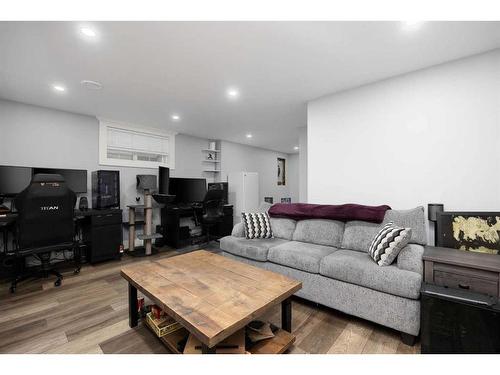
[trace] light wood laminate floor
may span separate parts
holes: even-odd
[[[178,255],[173,249],[148,258],[135,258],[126,256],[120,261],[112,261],[92,266],[88,265],[83,267],[80,275],[73,276],[71,271],[64,273],[63,285],[57,289],[53,285],[54,278],[29,281],[19,284],[17,292],[11,296],[6,283],[0,284],[0,353],[169,353],[155,336],[142,324],[131,330],[128,325],[127,294],[127,283],[120,275],[120,270],[123,265]],[[420,352],[420,345],[408,346],[400,342],[399,332],[296,298],[292,302],[292,328],[297,340],[289,353],[402,353],[411,354]],[[276,325],[280,325],[280,307],[276,308],[264,316]]]

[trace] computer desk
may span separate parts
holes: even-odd
[[[78,237],[87,244],[90,250],[89,254],[89,262],[95,262],[113,258],[119,256],[119,247],[122,243],[122,209],[105,209],[101,210],[91,209],[86,210],[74,210],[74,218],[76,225],[76,232]],[[9,237],[9,233],[12,233],[18,216],[15,212],[0,214],[0,228],[3,238],[3,255],[9,254],[8,241]],[[113,251],[109,250],[113,246]]]
[[[161,224],[163,231],[164,244],[177,249],[205,242],[206,237],[203,233],[198,236],[191,236],[189,232],[189,228],[185,226],[180,226],[182,218],[191,218],[196,216],[200,217],[204,207],[186,204],[182,205],[170,204],[161,209]],[[215,227],[211,234],[218,237],[222,237],[231,234],[233,226],[233,205],[227,204],[223,208],[223,219]]]

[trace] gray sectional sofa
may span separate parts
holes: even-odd
[[[315,219],[298,221],[281,218],[270,218],[274,239],[246,239],[242,223],[236,224],[231,235],[220,239],[220,245],[224,256],[266,269],[280,273],[302,281],[304,287],[295,295],[338,310],[400,331],[404,342],[412,344],[420,329],[420,292],[423,270],[422,255],[427,242],[426,225],[423,206],[410,210],[387,210],[382,224],[376,224],[358,221],[343,222],[331,220]],[[394,263],[389,266],[379,266],[368,256],[368,249],[373,238],[383,224],[391,221],[399,225],[412,228],[412,236],[410,242],[401,252]],[[260,207],[261,212],[268,209],[270,205],[264,204]]]

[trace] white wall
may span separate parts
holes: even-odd
[[[139,174],[158,174],[156,169],[121,167],[109,167],[99,165],[98,156],[98,120],[93,117],[81,115],[8,101],[0,100],[0,117],[1,143],[0,164],[5,165],[30,166],[84,169],[88,170],[88,195],[90,199],[90,172],[99,169],[106,169],[119,170],[121,182],[121,207],[135,203],[135,196],[143,196],[137,192],[135,176]],[[206,177],[203,173],[201,149],[207,146],[207,140],[178,134],[176,138],[176,169],[171,171],[173,177]]]
[[[292,200],[292,203],[296,203],[300,202],[300,193],[301,181],[299,172],[300,160],[300,156],[297,152],[296,154],[290,154],[288,157],[288,163],[287,182],[289,186],[289,193]]]
[[[0,100],[0,165],[30,166],[84,169],[88,170],[88,196],[90,202],[91,192],[90,186],[91,180],[89,172],[100,169],[120,170],[121,188],[121,206],[124,210],[124,220],[128,220],[128,212],[125,208],[127,204],[135,204],[135,198],[142,195],[137,192],[135,176],[139,174],[158,174],[157,169],[100,166],[98,158],[98,120],[92,117],[9,101]],[[276,182],[277,156],[287,158],[287,155],[271,151],[224,141],[222,163],[222,168],[228,171],[259,171],[261,198],[272,195],[277,202],[282,197],[290,196],[288,186],[278,187]],[[204,177],[210,182],[214,180],[213,174],[202,172],[207,166],[202,163],[204,155],[201,150],[208,148],[208,140],[179,134],[176,137],[176,168],[170,172],[172,177]],[[154,214],[154,225],[159,224],[159,212]],[[286,165],[290,176],[290,170],[290,165]],[[221,180],[226,180],[225,175]]]
[[[221,180],[226,181],[228,173],[244,171],[251,172],[258,172],[259,176],[259,194],[261,202],[267,196],[273,197],[275,203],[279,203],[282,197],[290,197],[289,183],[288,181],[290,174],[290,164],[288,160],[289,155],[277,152],[225,141],[221,141],[222,160],[221,165]],[[285,186],[277,186],[277,157],[286,158],[287,181]]]
[[[499,164],[500,152],[500,49],[489,53],[419,71],[323,98],[308,104],[308,200],[315,203],[337,203],[388,204],[394,208],[408,208],[433,202],[444,203],[446,210],[500,210],[500,187]]]
[[[307,134],[307,127],[300,128],[299,141],[299,169],[298,173],[299,177],[299,201],[302,203],[307,203],[308,201],[307,183],[308,179],[307,160],[308,151]]]

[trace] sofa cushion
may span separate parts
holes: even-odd
[[[296,227],[296,221],[291,219],[283,218],[275,218],[271,217],[270,219],[271,227],[274,237],[280,238],[288,240],[292,240],[293,234]]]
[[[309,219],[298,221],[293,236],[293,240],[321,245],[337,247],[341,245],[344,228],[344,223],[339,221],[323,219]]]
[[[330,254],[334,253],[337,249],[332,247],[295,241],[289,241],[269,249],[268,257],[268,261],[311,273],[318,273],[321,259]]]
[[[226,236],[220,240],[220,248],[225,251],[235,255],[263,262],[267,261],[268,252],[270,247],[279,245],[288,241],[276,238],[266,239],[248,239],[240,237]]]
[[[409,244],[402,249],[397,258],[397,267],[401,269],[419,273],[419,274],[423,275],[423,259],[424,247],[421,245],[413,244]]]
[[[388,210],[385,215],[383,223],[385,226],[388,222],[392,222],[396,225],[403,227],[412,229],[412,235],[410,241],[412,243],[423,245],[427,245],[426,220],[424,213],[424,208],[420,206],[413,209],[405,210]]]
[[[415,299],[419,298],[422,279],[421,275],[417,273],[400,269],[395,265],[380,267],[370,258],[369,254],[350,250],[339,250],[322,259],[319,273],[324,276],[365,287],[375,290],[407,298]]]
[[[377,224],[360,221],[350,221],[345,224],[344,234],[342,241],[341,248],[346,249],[367,252],[373,239],[377,234],[381,228],[381,224]]]
[[[272,204],[267,202],[261,202],[257,210],[257,212],[266,212],[271,208]]]
[[[427,245],[427,238],[424,211],[423,207],[406,210],[387,210],[382,224],[377,224],[360,221],[352,221],[346,222],[341,247],[342,249],[346,249],[367,252],[372,241],[382,226],[392,221],[396,225],[403,227],[412,229],[412,234],[409,243]]]
[[[231,235],[237,237],[245,237],[245,233],[243,221],[234,225]]]

